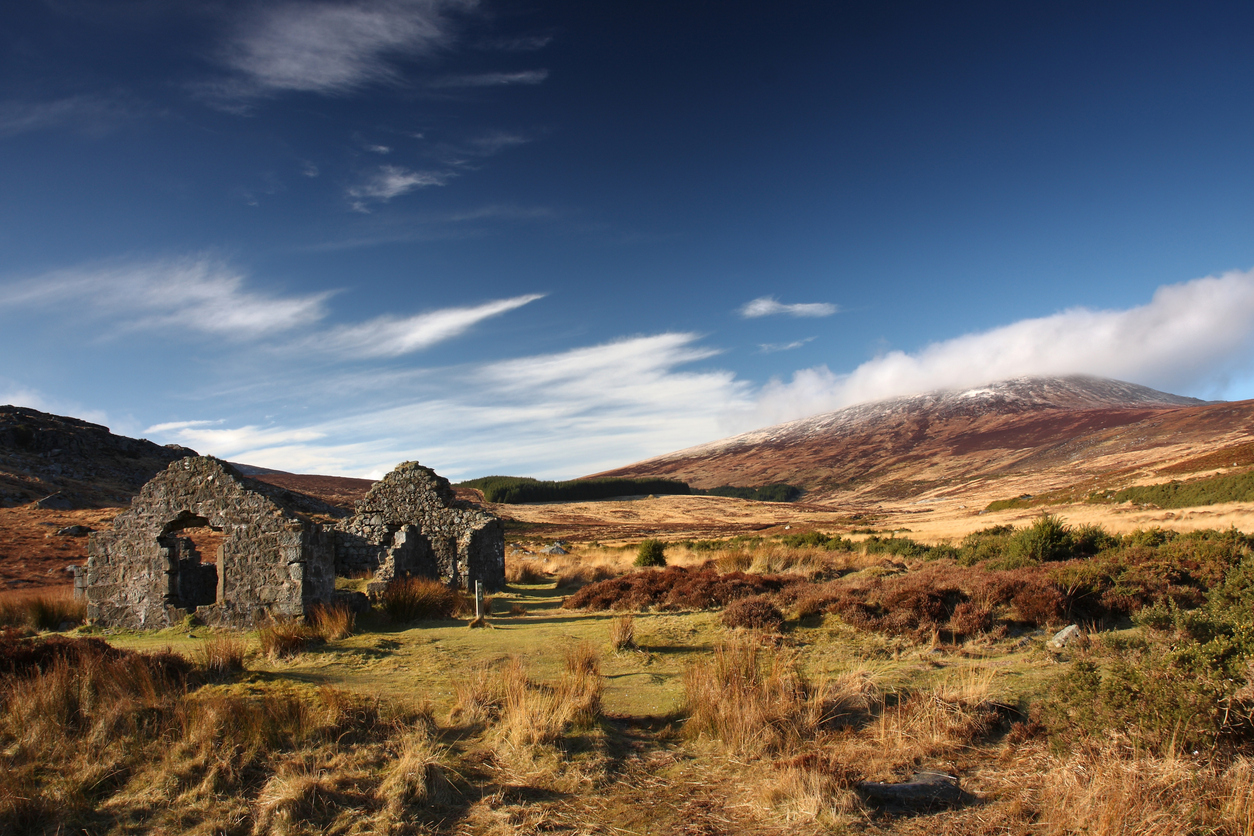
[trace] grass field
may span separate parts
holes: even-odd
[[[492,597],[488,629],[468,629],[467,617],[397,623],[378,610],[358,617],[350,635],[309,627],[306,645],[285,655],[263,652],[264,635],[189,627],[145,634],[70,630],[64,643],[10,601],[0,666],[0,833],[807,834],[811,833],[1044,834],[1254,834],[1254,751],[1251,746],[1254,570],[1250,539],[1235,531],[1179,536],[1153,531],[1120,538],[1049,522],[1014,531],[998,531],[934,561],[865,552],[833,538],[831,549],[768,538],[669,546],[666,569],[633,570],[634,549],[576,546],[572,555],[512,559],[509,587]],[[732,596],[781,612],[783,628],[758,632],[724,625],[730,606],[693,606]],[[911,801],[898,786],[919,772],[943,773],[942,793]],[[1056,630],[1081,616],[1082,640],[1059,649],[1047,644]],[[562,606],[596,600],[603,610]]]

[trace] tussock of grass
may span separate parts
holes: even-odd
[[[519,560],[507,560],[505,576],[507,583],[532,585],[546,583],[551,579],[535,562]]]
[[[54,590],[28,593],[10,593],[0,596],[0,627],[22,627],[34,630],[60,630],[65,623],[74,626],[82,623],[86,616],[86,601],[81,599],[75,599],[71,589]]]
[[[309,617],[308,622],[319,638],[325,641],[335,641],[352,636],[356,622],[356,615],[346,606],[340,604],[328,606],[320,605],[313,608]]]
[[[436,580],[425,578],[408,576],[396,579],[388,584],[382,596],[381,607],[386,616],[395,623],[409,623],[414,621],[448,619],[465,612],[467,602],[459,592]]]
[[[195,650],[194,662],[211,677],[218,678],[243,670],[247,646],[242,636],[230,633],[217,633],[208,638]]]
[[[738,639],[715,647],[712,659],[694,663],[685,674],[685,733],[691,737],[707,736],[721,742],[728,750],[741,755],[760,755],[774,753],[794,747],[803,740],[813,738],[824,721],[823,697],[805,680],[792,656],[785,653],[770,654],[769,660],[758,642],[751,639]]]
[[[268,657],[274,659],[289,658],[301,652],[315,642],[321,640],[319,633],[312,625],[295,618],[279,617],[272,619],[259,627],[258,632],[261,652]]]
[[[617,652],[636,648],[634,618],[631,614],[626,614],[619,617],[612,622],[610,628],[610,644]]]

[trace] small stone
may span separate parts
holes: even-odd
[[[1051,647],[1060,648],[1065,647],[1081,638],[1083,635],[1078,625],[1073,624],[1064,628],[1056,634],[1048,643]]]

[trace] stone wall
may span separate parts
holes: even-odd
[[[208,457],[191,457],[175,462],[143,487],[129,510],[115,518],[112,529],[90,535],[85,586],[89,619],[104,625],[154,630],[176,623],[191,611],[207,623],[250,626],[270,615],[304,615],[315,603],[331,601],[334,590],[334,540],[317,524],[252,488],[252,483],[224,462]],[[182,529],[203,524],[223,533],[217,555],[197,555],[192,541],[177,534]]]
[[[305,616],[315,604],[332,602],[336,575],[370,575],[385,583],[402,576],[430,576],[453,586],[472,588],[476,579],[492,590],[505,585],[503,525],[495,516],[456,499],[447,480],[415,462],[404,463],[375,485],[357,505],[355,516],[329,527],[315,522],[307,513],[324,511],[309,504],[316,501],[248,479],[224,462],[206,456],[178,460],[144,486],[129,510],[115,519],[111,530],[90,535],[87,566],[75,577],[85,587],[89,620],[103,625],[154,630],[177,623],[192,612],[205,623],[251,627],[271,616]],[[178,532],[204,525],[222,534],[216,555],[199,555],[194,542]]]
[[[448,481],[430,469],[415,462],[402,463],[377,484],[357,503],[355,516],[338,525],[337,574],[374,573],[383,582],[402,575],[417,575],[437,578],[453,586],[471,588],[478,579],[488,590],[504,586],[504,528],[497,517],[456,499]]]

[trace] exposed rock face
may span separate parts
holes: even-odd
[[[130,510],[115,518],[112,530],[91,534],[87,567],[75,583],[85,588],[89,619],[103,625],[151,630],[172,625],[191,612],[207,623],[249,627],[272,615],[302,616],[315,605],[333,600],[335,574],[370,573],[384,583],[404,574],[434,577],[456,586],[471,586],[476,579],[493,589],[504,584],[503,527],[496,517],[453,498],[448,481],[416,463],[404,463],[374,487],[358,505],[358,514],[333,526],[318,522],[311,514],[332,518],[343,513],[314,499],[244,477],[232,466],[210,457],[191,457],[175,462],[141,489]],[[208,529],[217,534],[216,555],[201,555],[192,539],[179,535],[186,529]]]
[[[437,577],[451,585],[472,588],[476,579],[492,590],[504,585],[504,550],[503,527],[498,518],[455,498],[447,480],[415,462],[402,463],[376,485],[357,503],[355,516],[336,527],[340,536],[337,571],[342,575],[372,572],[383,582],[405,574]]]
[[[189,457],[174,463],[142,488],[129,510],[114,519],[113,530],[91,534],[86,572],[88,619],[104,625],[146,629],[167,627],[192,611],[209,623],[251,625],[266,614],[300,616],[315,604],[330,601],[334,591],[334,539],[303,513],[255,489],[259,486],[223,462],[209,457]],[[199,555],[192,541],[178,535],[182,529],[205,526],[223,534],[216,556]],[[215,563],[201,562],[209,556]]]
[[[84,508],[116,506],[129,500],[143,484],[175,460],[195,454],[192,450],[174,445],[162,446],[146,440],[114,435],[106,427],[70,417],[52,415],[28,408],[0,405],[0,507],[11,507],[44,498],[47,508]]]

